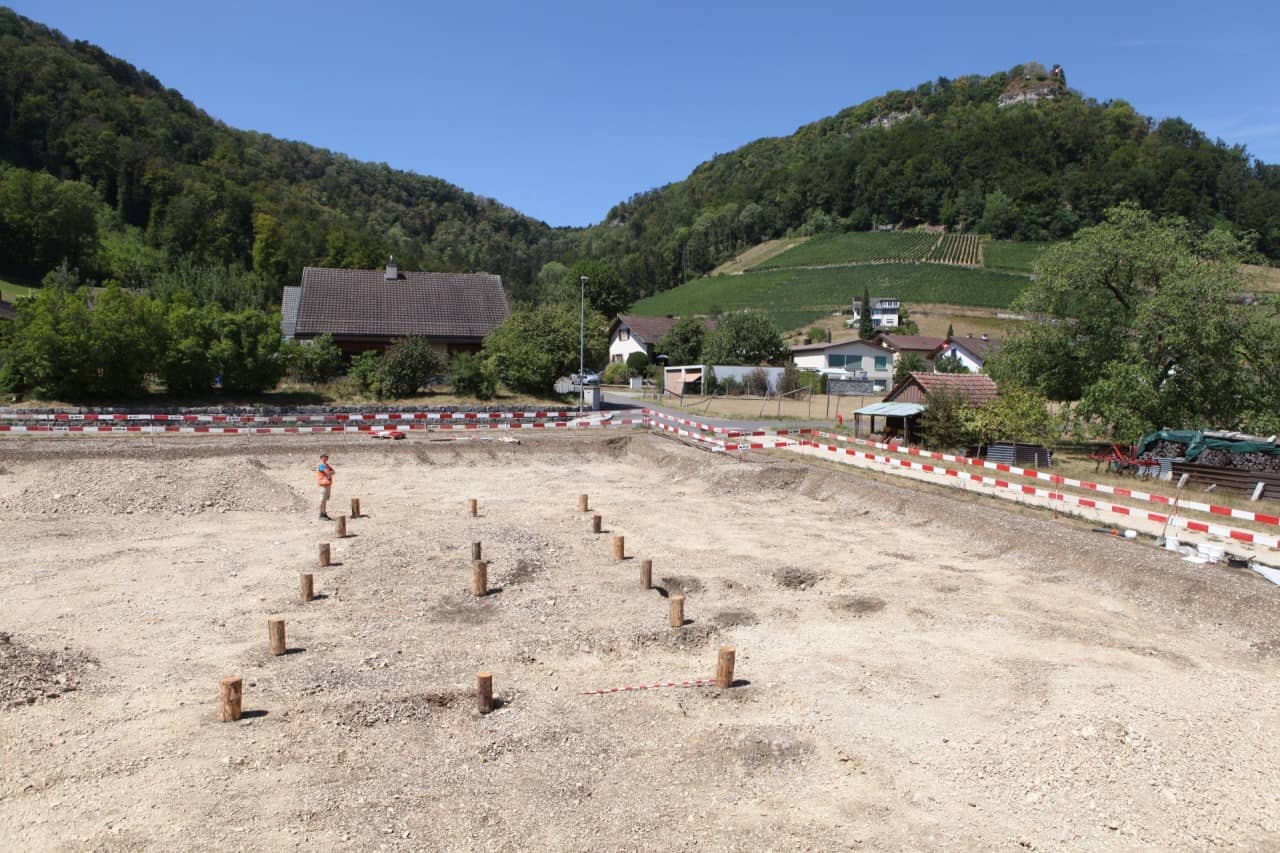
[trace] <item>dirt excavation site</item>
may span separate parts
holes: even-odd
[[[925,850],[1280,849],[1280,589],[1249,571],[1198,565],[1052,515],[773,452],[731,458],[640,431],[581,432],[451,442],[436,434],[378,443],[363,435],[220,437],[59,437],[0,441],[0,839],[5,850]],[[361,506],[344,539],[318,517],[315,465],[324,449],[337,469],[330,515]],[[242,678],[242,717],[219,722],[221,679]],[[472,595],[472,542],[488,563],[487,595]],[[714,685],[719,649],[736,650],[732,687]],[[492,673],[494,711],[479,712],[476,673]],[[287,653],[269,653],[268,619],[284,618]],[[672,595],[684,595],[684,625],[670,627]],[[315,599],[301,600],[301,572],[313,573]],[[640,586],[642,561],[652,560],[652,590]],[[333,566],[319,567],[319,544],[330,543]],[[614,560],[614,536],[624,536],[624,560]]]

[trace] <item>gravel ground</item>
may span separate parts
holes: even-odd
[[[7,849],[739,849],[1280,849],[1280,590],[1248,571],[1200,565],[991,500],[766,455],[739,462],[642,433],[534,435],[520,442],[371,442],[365,436],[93,438],[0,441],[0,682],[0,835]],[[341,541],[315,516],[313,463],[324,448],[338,469],[332,512],[358,496],[366,513]],[[722,644],[737,648],[736,686],[586,696],[583,690],[711,676]],[[216,722],[218,679],[243,676],[246,717],[236,724]],[[479,540],[490,563],[490,595],[469,596],[470,543]],[[476,671],[492,671],[500,707],[485,717],[475,710]],[[289,654],[269,656],[265,621],[286,618]],[[684,627],[668,628],[666,595],[686,594]],[[598,537],[575,505],[584,491],[605,523]],[[298,601],[298,571],[314,571],[319,600]],[[331,541],[337,566],[313,569],[317,542]],[[639,559],[652,558],[656,591],[638,587]],[[628,560],[612,561],[611,536],[626,535]]]

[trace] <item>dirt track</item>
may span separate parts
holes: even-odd
[[[944,494],[789,460],[731,461],[641,433],[520,436],[523,443],[372,443],[365,436],[15,441],[0,442],[0,602],[0,680],[24,673],[33,703],[0,710],[0,835],[7,849],[936,849],[1280,848],[1280,590],[1249,572],[1201,566],[1004,507],[981,495]],[[354,538],[332,542],[339,566],[315,570],[321,601],[297,602],[297,580],[332,527],[315,519],[312,463],[323,446],[338,468],[334,507],[358,495],[370,517],[351,522]],[[737,647],[739,686],[582,697],[586,689],[711,675],[718,645]],[[646,556],[665,592],[685,591],[687,626],[669,629],[663,595],[638,589],[638,559]],[[219,677],[242,674],[248,719],[227,725],[215,721]],[[469,543],[481,540],[496,592],[481,600],[468,596]],[[474,712],[474,673],[490,669],[503,707],[485,718]],[[267,616],[284,615],[293,653],[271,658],[265,645]],[[586,491],[607,532],[595,537],[575,500]],[[625,534],[630,561],[612,562],[611,535]],[[466,517],[466,498],[480,499],[481,517]]]

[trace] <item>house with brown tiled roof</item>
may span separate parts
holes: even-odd
[[[609,330],[609,362],[624,362],[633,353],[642,352],[652,361],[657,354],[655,346],[681,318],[668,315],[664,317],[647,317],[636,315],[618,315],[611,324]],[[715,328],[715,320],[706,319],[703,324],[708,331]]]
[[[884,403],[925,403],[928,393],[941,390],[949,390],[955,393],[968,404],[977,407],[984,405],[998,396],[998,387],[990,377],[984,374],[960,374],[912,372],[898,382],[884,399]]]
[[[385,349],[397,340],[412,336],[424,337],[438,349],[447,353],[479,351],[485,336],[508,318],[508,305],[499,275],[400,271],[393,259],[385,269],[359,270],[306,267],[303,271],[301,284],[294,295],[287,287],[282,305],[283,331],[287,336],[291,319],[293,337],[302,341],[329,333],[345,352]]]
[[[987,359],[1000,349],[1000,341],[985,334],[976,336],[970,335],[963,337],[955,336],[946,339],[936,357],[955,357],[959,363],[972,372],[977,373],[983,372]]]

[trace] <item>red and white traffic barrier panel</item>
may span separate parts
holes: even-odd
[[[715,677],[678,681],[659,682],[651,684],[627,685],[625,686],[583,691],[582,695],[604,695],[620,693],[638,692],[666,688],[685,688],[715,686],[716,682]]]
[[[0,412],[0,421],[65,422],[69,423],[106,421],[111,422],[147,421],[186,423],[236,424],[240,425],[297,423],[302,424],[320,424],[358,422],[444,421],[531,420],[553,420],[577,417],[581,414],[574,410],[538,410],[509,412],[422,412],[378,413],[340,412],[317,414],[251,415],[217,414],[136,413],[40,413]]]
[[[1027,485],[1013,484],[1003,480],[974,473],[963,473],[954,469],[876,454],[872,452],[803,440],[800,444],[801,449],[811,449],[830,454],[838,461],[845,461],[850,457],[861,459],[884,465],[890,470],[907,469],[989,486],[1001,491],[1040,497],[1053,501],[1064,507],[1072,506],[1130,517],[1226,539],[1280,549],[1280,536],[1246,531],[1154,512],[1149,512],[1119,504],[1113,504]]]
[[[181,425],[174,424],[119,426],[91,425],[22,425],[0,424],[0,434],[190,434],[213,435],[256,435],[369,433],[389,428],[411,431],[466,431],[536,429],[588,429],[622,427],[642,427],[646,422],[642,419],[597,420],[584,419],[571,421],[555,421],[527,423],[459,423],[431,424],[419,422],[384,424],[367,424],[260,427],[249,426]]]
[[[1169,506],[1173,504],[1174,498],[1170,496],[1054,475],[1043,471],[955,455],[868,441],[864,439],[817,431],[810,431],[813,435],[883,450],[996,471],[1048,482],[1054,485],[1084,489],[1126,498]],[[1280,516],[1239,509],[1179,498],[1179,508],[1280,527]]]

